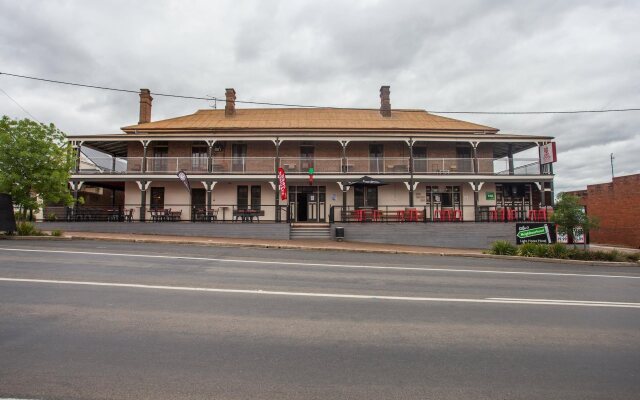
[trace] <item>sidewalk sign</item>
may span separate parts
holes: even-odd
[[[551,244],[556,242],[556,237],[554,234],[556,230],[554,223],[516,223],[516,244],[533,243]]]

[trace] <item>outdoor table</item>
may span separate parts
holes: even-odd
[[[364,222],[365,221],[366,211],[365,209],[359,209],[354,211],[356,221],[360,222]]]

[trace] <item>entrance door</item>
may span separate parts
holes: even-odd
[[[192,220],[198,220],[206,216],[206,189],[191,189],[191,208],[192,212],[191,216]]]
[[[309,193],[299,192],[297,195],[297,222],[304,222],[308,221],[308,213],[309,197],[308,199]]]
[[[290,203],[289,201],[291,219],[297,222],[326,222],[326,186],[289,186]]]
[[[232,172],[245,172],[245,161],[247,154],[247,144],[232,144]]]

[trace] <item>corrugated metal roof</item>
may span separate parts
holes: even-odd
[[[270,109],[237,109],[234,116],[225,116],[225,110],[200,110],[191,115],[124,127],[122,129],[127,132],[139,131],[148,132],[174,131],[179,130],[189,131],[198,130],[274,130],[341,130],[352,131],[370,130],[374,131],[395,130],[407,130],[432,132],[462,131],[496,133],[498,129],[486,126],[431,114],[423,110],[393,110],[390,117],[383,117],[378,110],[365,109],[299,108],[274,108]]]

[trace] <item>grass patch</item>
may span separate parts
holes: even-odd
[[[498,255],[517,255],[525,257],[534,257],[558,259],[567,259],[589,261],[628,262],[638,262],[640,259],[640,253],[623,253],[617,250],[605,251],[601,250],[593,251],[575,248],[571,248],[561,243],[550,244],[552,245],[533,243],[528,243],[516,246],[507,241],[497,241],[492,244],[491,249],[486,253]]]
[[[17,223],[16,227],[16,231],[19,236],[42,236],[43,234],[33,223],[25,221],[22,221]]]

